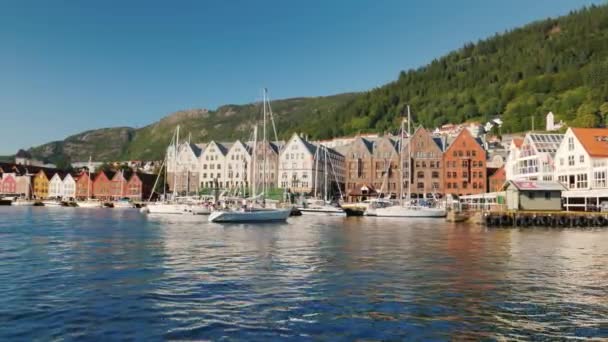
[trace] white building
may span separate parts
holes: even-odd
[[[220,179],[224,188],[233,189],[247,188],[250,186],[251,176],[251,167],[252,153],[251,155],[252,146],[245,144],[238,139],[235,143],[230,146],[225,156],[225,179]]]
[[[563,121],[560,120],[560,122],[556,124],[554,114],[550,111],[546,116],[546,131],[550,132],[559,130],[564,125]]]
[[[598,206],[602,202],[608,200],[608,185],[607,181],[608,169],[608,129],[582,128],[569,128],[565,134],[564,140],[555,155],[556,163],[555,173],[558,181],[570,190],[565,192],[561,195],[566,199],[564,204],[567,209],[583,209],[593,205]]]
[[[68,173],[63,179],[63,198],[67,200],[68,199],[72,199],[76,197],[76,181],[72,175]]]
[[[200,189],[200,163],[199,159],[205,146],[193,144],[188,142],[180,143],[175,149],[175,146],[169,146],[167,150],[167,181],[170,191],[176,190],[181,194],[197,193]]]
[[[212,141],[206,145],[206,146],[200,157],[200,180],[203,188],[212,188],[217,187],[222,188],[227,187],[226,184],[228,181],[226,170],[226,156],[232,144],[230,143],[220,143]]]
[[[342,189],[344,182],[344,170],[345,160],[343,156],[331,148],[321,147],[303,139],[298,134],[294,134],[281,151],[279,158],[279,187],[288,189],[292,192],[301,193],[311,193],[321,196],[324,189],[326,178],[328,183],[333,184],[337,183]],[[327,178],[324,177],[327,171]]]
[[[48,196],[50,198],[63,198],[64,190],[63,182],[62,177],[59,173],[55,173],[51,178],[49,181]]]
[[[60,199],[67,200],[75,198],[76,188],[76,182],[72,175],[68,173],[66,174],[61,174],[57,172],[53,176],[49,181],[49,193],[48,197]]]
[[[517,142],[512,142],[506,164],[506,171],[507,180],[523,180],[554,181],[554,156],[562,141],[564,134],[544,134],[529,132],[525,137],[519,148],[517,146]]]

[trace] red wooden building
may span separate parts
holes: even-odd
[[[497,169],[494,170],[492,174],[489,174],[488,179],[488,192],[497,192],[501,191],[506,181],[506,175],[505,168],[503,165],[501,168]]]
[[[93,193],[95,198],[100,200],[107,201],[112,200],[114,195],[113,190],[113,184],[112,180],[115,174],[113,171],[101,171],[95,175],[93,182]]]
[[[479,194],[486,192],[486,152],[480,141],[472,136],[468,129],[463,129],[446,150],[443,157],[445,186],[444,189],[446,194],[464,195]]]
[[[86,199],[88,195],[90,198],[94,197],[93,188],[93,181],[94,175],[89,176],[87,172],[83,172],[76,178],[76,195],[75,193],[77,199]],[[88,191],[87,189],[88,186]]]
[[[0,193],[5,194],[16,194],[16,180],[14,175],[5,173],[0,180],[1,184],[0,189]]]

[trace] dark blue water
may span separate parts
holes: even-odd
[[[293,218],[286,224],[261,226],[209,224],[197,217],[152,218],[128,211],[63,208],[28,208],[0,207],[0,340],[106,340],[125,339],[148,340],[340,340],[559,339],[593,337],[608,338],[608,230],[487,230],[476,226],[447,224],[441,221],[412,221],[407,224],[387,219]]]

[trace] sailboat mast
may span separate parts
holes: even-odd
[[[179,134],[179,130],[180,126],[178,125],[176,130],[176,134],[174,146],[174,181],[173,198],[175,199],[177,191],[177,163],[178,154]]]
[[[252,177],[251,181],[252,189],[251,187],[252,193],[253,198],[257,195],[256,190],[257,175],[259,170],[258,171],[257,158],[257,125],[258,124],[254,125],[253,150],[252,171]]]
[[[412,176],[412,166],[411,149],[412,143],[411,130],[410,132],[411,126],[411,122],[410,107],[411,106],[407,105],[407,110],[408,116],[407,120],[408,126],[408,179],[407,177],[408,185],[408,195],[407,197],[409,202],[411,199],[411,184],[410,180]]]
[[[264,88],[263,93],[263,145],[265,149],[266,139],[266,94],[267,90],[268,89]],[[263,193],[265,196],[266,192],[266,157],[263,149],[262,154],[263,152],[263,170],[262,174],[263,182],[262,187],[263,185]]]
[[[89,158],[89,161],[87,169],[88,176],[87,181],[87,199],[90,199],[90,172],[92,160],[91,162],[91,155]]]
[[[324,195],[326,203],[328,199],[327,176],[328,171],[327,164],[327,149],[326,147],[322,145],[324,150]]]
[[[319,153],[319,149],[317,148],[314,155],[315,161],[315,173],[314,178],[315,176],[314,183],[314,197],[317,198],[318,198],[318,189],[319,185],[318,178],[319,174],[318,165]]]

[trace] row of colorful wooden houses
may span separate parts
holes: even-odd
[[[7,196],[16,196],[35,199],[64,199],[62,200],[93,198],[107,201],[128,198],[134,201],[146,200],[151,196],[156,176],[144,173],[127,171],[123,172],[103,171],[89,175],[86,171],[77,173],[47,168],[4,163],[0,163],[0,195]]]

